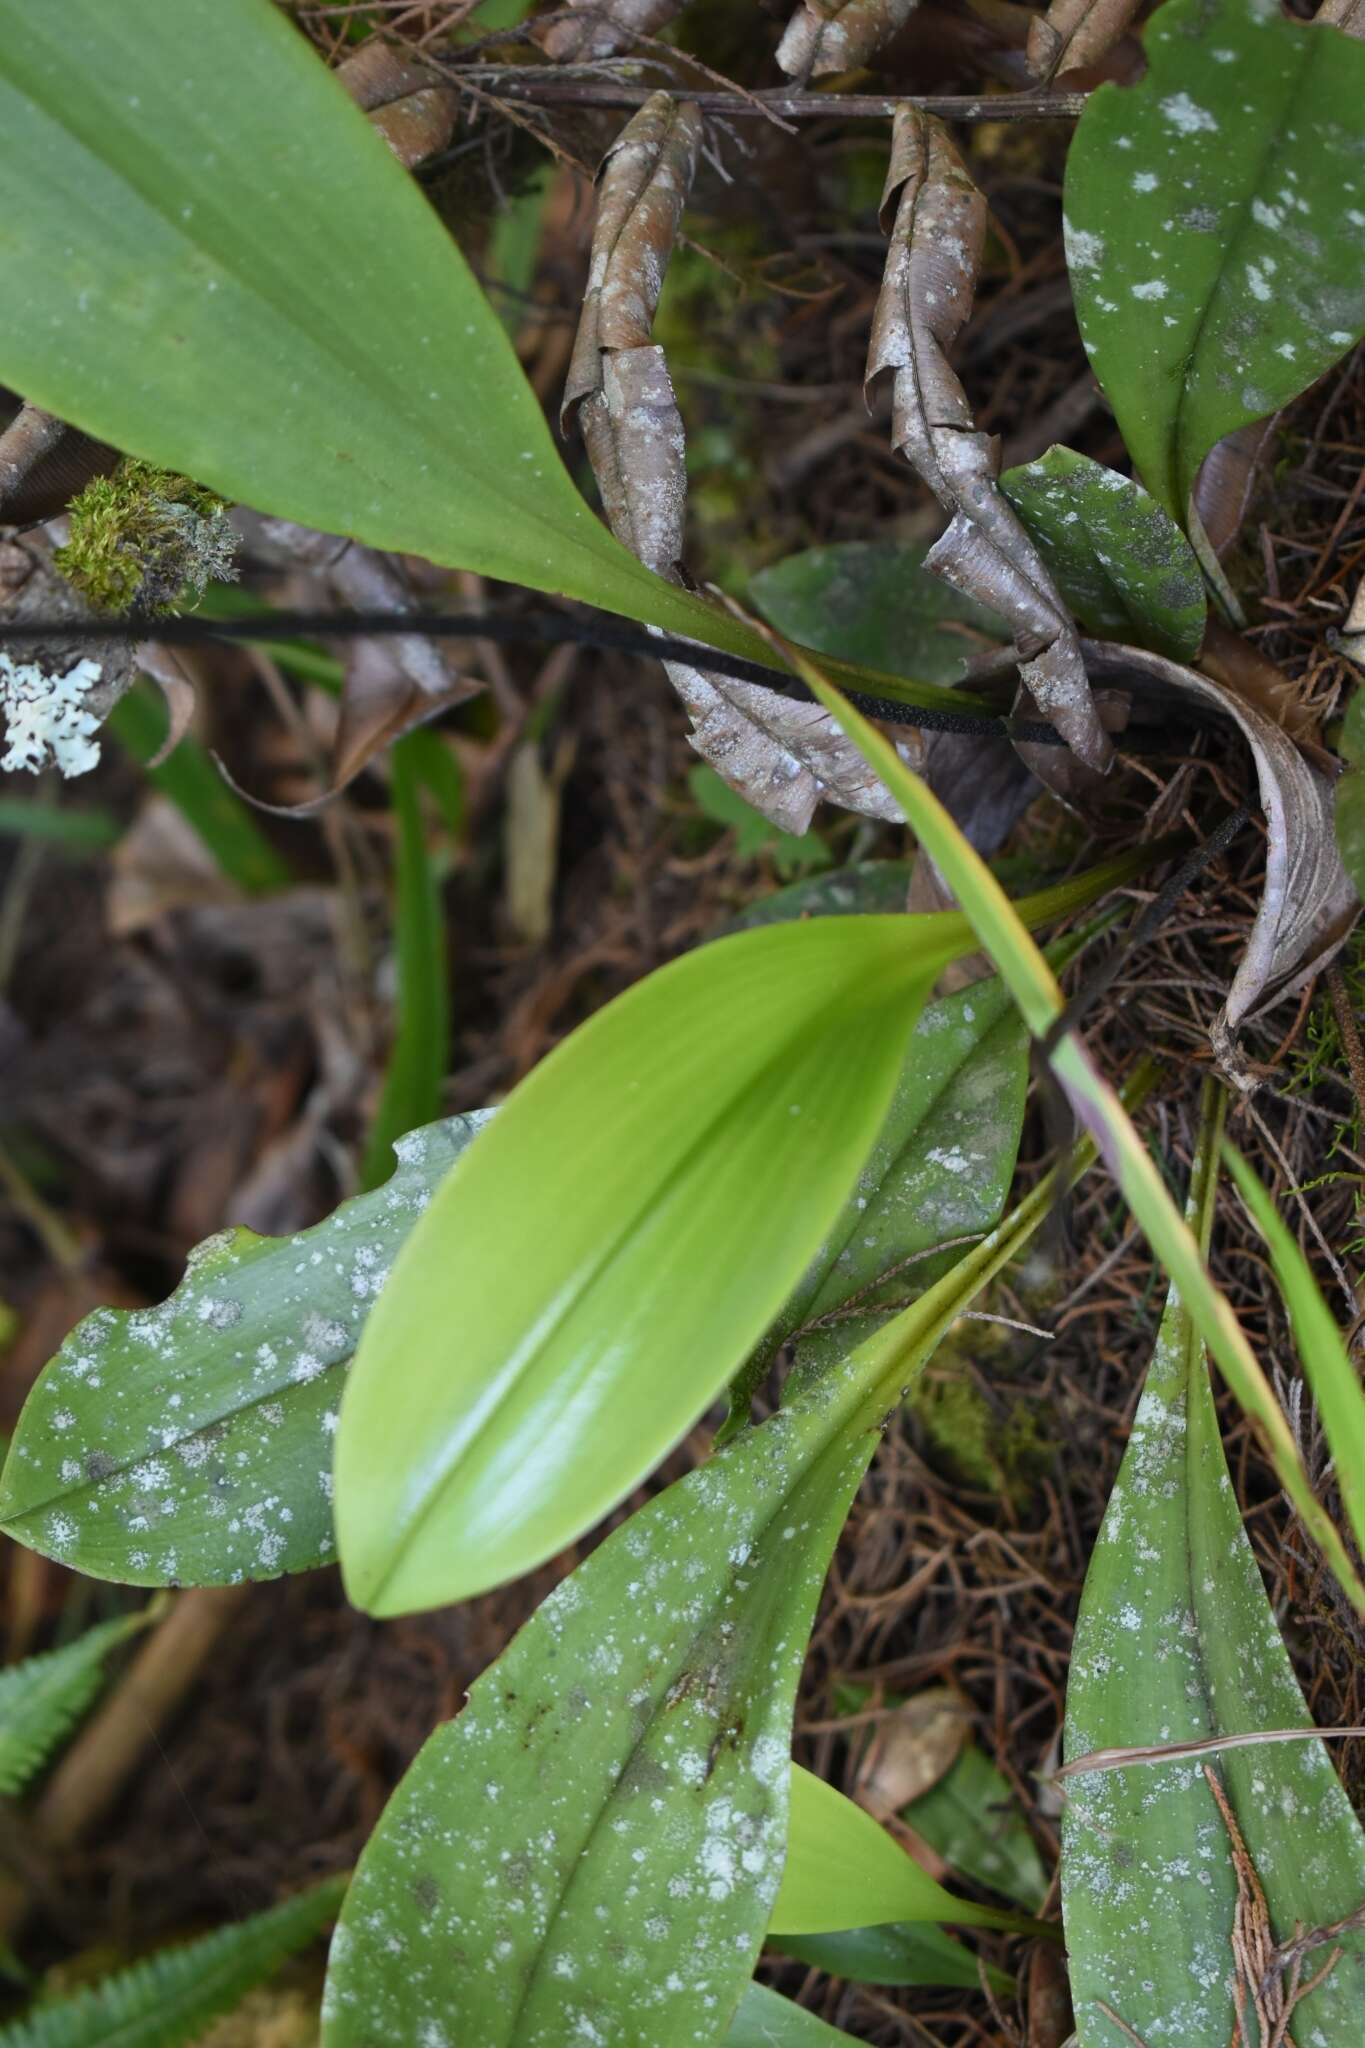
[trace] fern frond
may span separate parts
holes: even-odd
[[[69,1998],[33,2008],[26,2016],[0,2031],[0,2048],[183,2048],[295,1952],[310,1943],[337,1914],[347,1881],[345,1877],[330,1878],[268,1910],[179,1947],[164,1950]]]
[[[98,1694],[104,1679],[104,1660],[112,1647],[147,1624],[151,1610],[147,1609],[100,1624],[63,1648],[34,1656],[0,1672],[0,1796],[13,1796],[34,1776]]]

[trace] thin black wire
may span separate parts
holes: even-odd
[[[334,639],[406,637],[484,639],[504,643],[572,644],[687,663],[808,701],[813,695],[802,681],[785,671],[690,640],[647,630],[600,615],[585,619],[558,612],[529,612],[512,616],[478,613],[279,610],[212,619],[199,616],[125,615],[116,619],[85,618],[7,619],[0,623],[0,640],[18,645],[50,641],[81,643],[157,641],[170,646],[193,646],[224,642],[321,638]],[[1066,744],[1052,726],[1044,721],[978,714],[912,704],[848,688],[843,693],[862,713],[885,723],[950,734],[988,736],[1034,745],[1057,747]],[[1152,736],[1126,735],[1122,744],[1131,752],[1169,748],[1174,734],[1164,731]],[[1181,724],[1200,726],[1207,722],[1181,707]]]

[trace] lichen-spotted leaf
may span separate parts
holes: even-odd
[[[1146,647],[1185,662],[1195,657],[1203,636],[1207,608],[1202,575],[1195,551],[1167,512],[1136,482],[1075,451],[1054,445],[1036,460],[1003,473],[1000,485],[1047,561],[1070,608],[1089,632]]]
[[[884,1420],[949,1324],[1048,1214],[1054,1188],[1046,1178],[982,1245],[835,1371],[802,1374],[782,1409],[646,1504],[564,1580],[472,1689],[464,1712],[430,1738],[393,1796],[361,1859],[334,1943],[326,2005],[326,2048],[447,2038],[491,2048],[556,2048],[565,2040],[610,2041],[614,2048],[683,2048],[720,2039],[752,1970],[782,1877],[791,1771],[789,1752],[795,1690],[827,1562]],[[931,1891],[912,1902],[965,1924],[1014,1925],[1017,1919]],[[887,1840],[895,1882],[863,1889],[893,1919],[907,1911],[907,1858]]]
[[[1205,1349],[1189,1311],[1171,1290],[1130,1441],[1087,1574],[1067,1691],[1066,1752],[1071,1762],[1099,1750],[1311,1725],[1233,1496],[1212,1398]],[[1120,2048],[1124,2039],[1224,2042],[1234,2039],[1234,1987],[1249,2011],[1262,1985],[1245,1982],[1233,1937],[1238,1884],[1230,1835],[1199,1758],[1080,1772],[1069,1781],[1063,1832],[1062,1893],[1080,2048]],[[1365,1840],[1321,1742],[1227,1750],[1212,1760],[1269,1905],[1271,1942],[1335,1921],[1365,1903]],[[1343,1952],[1331,1974],[1291,2017],[1290,2038],[1317,2048],[1357,2048],[1365,1989],[1365,1935],[1343,1935]],[[1194,1172],[1189,1214],[1208,1250],[1217,1168],[1216,1119],[1208,1119]],[[1282,1996],[1286,1979],[1275,1972],[1270,1991]]]
[[[1087,101],[1068,155],[1065,189],[1067,255],[1082,337],[1149,492],[1183,525],[1199,463],[1220,437],[1279,408],[1314,381],[1365,328],[1365,46],[1333,27],[1288,21],[1273,0],[1166,0],[1144,31],[1147,73],[1132,87],[1103,84]]]
[[[186,1278],[164,1304],[136,1312],[100,1308],[78,1325],[37,1379],[21,1414],[0,1481],[0,1526],[17,1541],[92,1576],[143,1585],[222,1585],[334,1562],[330,1468],[341,1383],[364,1323],[395,1254],[439,1182],[488,1115],[481,1111],[416,1130],[400,1142],[398,1168],[385,1186],[343,1204],[321,1224],[286,1239],[260,1238],[245,1230],[224,1230],[195,1249]]]

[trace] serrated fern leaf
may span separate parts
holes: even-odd
[[[26,1659],[0,1673],[0,1795],[13,1796],[33,1777],[96,1697],[104,1680],[104,1661],[112,1647],[145,1625],[150,1610],[119,1617],[94,1627],[67,1646]]]
[[[230,2009],[293,1953],[309,1944],[336,1915],[347,1879],[331,1878],[273,1908],[177,1948],[162,1951],[69,1998],[36,2008],[0,2032],[0,2048],[177,2048],[198,2038],[211,2021]]]

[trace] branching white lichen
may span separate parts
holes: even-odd
[[[100,757],[100,743],[92,737],[100,721],[86,703],[89,692],[102,680],[100,663],[86,656],[62,675],[46,674],[35,663],[16,664],[9,655],[0,652],[0,711],[4,715],[8,745],[0,761],[0,770],[38,772],[52,761],[66,777],[76,777],[94,768]]]

